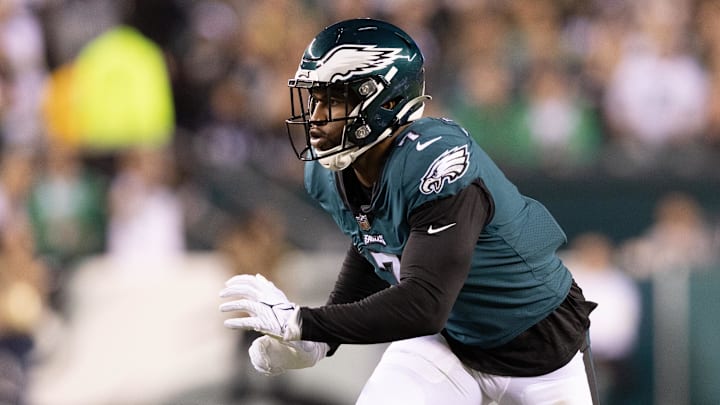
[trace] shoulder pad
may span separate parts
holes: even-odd
[[[390,175],[402,179],[402,187],[408,195],[416,195],[415,204],[421,204],[426,201],[455,194],[470,183],[478,175],[477,164],[473,158],[473,154],[477,152],[475,144],[462,128],[450,121],[439,119],[423,119],[410,126],[397,142],[397,147],[391,169],[395,171]]]

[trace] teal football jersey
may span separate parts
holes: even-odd
[[[547,316],[563,302],[570,288],[572,277],[555,252],[566,240],[565,234],[543,204],[521,194],[465,130],[449,119],[423,118],[406,127],[396,138],[374,190],[368,216],[355,213],[345,203],[335,173],[314,162],[306,163],[305,185],[309,193],[331,216],[358,249],[375,267],[377,275],[394,285],[399,280],[402,253],[410,234],[409,217],[415,209],[430,201],[454,195],[478,179],[484,183],[493,202],[494,213],[475,244],[471,270],[446,323],[446,330],[453,338],[465,344],[489,348],[504,344]]]

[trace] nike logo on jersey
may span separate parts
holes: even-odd
[[[433,143],[437,141],[443,137],[438,137],[434,138],[425,142],[418,142],[416,145],[416,149],[417,151],[421,151],[425,149]]]
[[[456,223],[452,223],[447,225],[436,228],[433,227],[433,225],[430,225],[427,231],[428,234],[436,234],[446,230],[456,225]]]

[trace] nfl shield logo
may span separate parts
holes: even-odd
[[[362,231],[368,231],[371,227],[369,220],[367,215],[363,214],[357,214],[355,218]]]

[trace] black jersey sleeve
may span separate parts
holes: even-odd
[[[380,343],[437,333],[443,329],[449,313],[470,269],[474,247],[491,210],[491,203],[481,183],[473,183],[456,195],[427,203],[416,209],[409,218],[411,232],[401,259],[400,282],[396,285],[373,292],[370,284],[365,284],[361,275],[372,269],[370,264],[357,262],[358,258],[364,260],[360,254],[349,252],[335,288],[327,305],[315,308],[301,307],[302,339],[337,344],[345,343],[358,344]],[[428,232],[431,226],[435,229],[445,229],[439,232]],[[366,292],[371,294],[361,298]]]
[[[366,260],[358,251],[354,245],[351,245],[347,252],[333,289],[329,296],[326,305],[343,304],[355,302],[367,297],[390,286],[386,281],[376,276],[373,265]],[[341,343],[338,342],[328,342],[330,345],[330,349],[327,355],[332,356]]]
[[[351,303],[360,300],[388,287],[388,283],[375,275],[373,265],[366,260],[357,250],[354,245],[348,249],[339,274],[337,278],[333,289],[327,301],[327,305]]]

